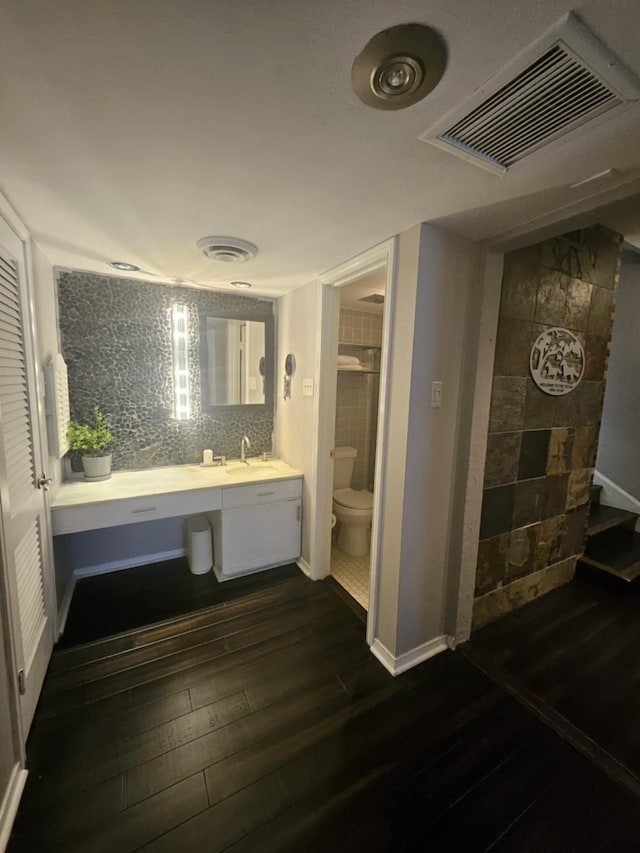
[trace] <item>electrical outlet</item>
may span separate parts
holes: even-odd
[[[314,382],[313,378],[303,379],[302,386],[302,395],[312,397],[314,394]]]
[[[440,408],[442,405],[442,387],[443,383],[440,381],[432,381],[431,398],[431,408]]]

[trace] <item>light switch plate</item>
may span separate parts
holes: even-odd
[[[312,397],[314,394],[314,382],[313,378],[303,379],[302,386],[302,395]]]
[[[431,398],[431,408],[440,408],[442,405],[442,381],[432,381]]]

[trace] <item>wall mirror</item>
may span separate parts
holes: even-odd
[[[202,411],[212,413],[248,407],[272,407],[273,393],[273,315],[245,317],[200,311],[200,355]]]

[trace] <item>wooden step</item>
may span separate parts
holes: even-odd
[[[587,536],[594,536],[615,527],[623,527],[633,529],[638,517],[636,513],[631,512],[615,507],[606,506],[598,503],[592,505],[587,532]]]
[[[614,528],[601,535],[588,539],[585,556],[581,558],[584,564],[597,568],[617,577],[626,582],[631,582],[640,575],[640,534],[623,528]]]

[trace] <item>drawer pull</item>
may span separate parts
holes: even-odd
[[[264,492],[258,492],[257,495],[258,497],[274,495],[277,492],[273,491],[266,491]]]
[[[158,508],[156,507],[150,507],[146,508],[141,508],[132,510],[133,514],[150,512],[154,511]]]

